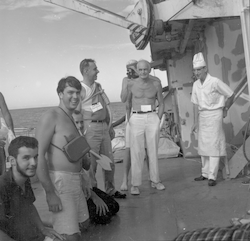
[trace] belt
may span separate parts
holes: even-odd
[[[146,112],[142,111],[132,111],[132,113],[143,114],[149,113],[156,112],[156,110],[151,110],[153,111],[144,111]]]
[[[100,123],[106,122],[103,120],[91,120],[91,122]]]

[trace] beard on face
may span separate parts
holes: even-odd
[[[16,162],[16,168],[19,173],[24,177],[27,178],[35,176],[35,171],[33,175],[28,175],[23,171],[25,170],[21,170],[23,169],[19,166],[18,162]]]

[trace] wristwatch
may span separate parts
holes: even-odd
[[[227,112],[229,108],[228,107],[224,107],[224,108]]]

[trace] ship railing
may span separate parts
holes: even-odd
[[[26,127],[21,127],[17,128],[14,128],[15,133],[16,137],[19,136],[30,136],[34,137],[35,133],[35,128],[31,127],[32,128]]]

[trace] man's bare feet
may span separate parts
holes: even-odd
[[[124,182],[124,180],[120,188],[121,191],[128,191],[128,187],[127,182]]]

